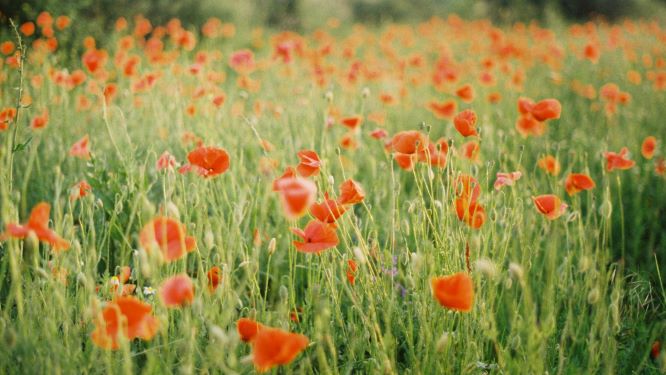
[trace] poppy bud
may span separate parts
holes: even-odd
[[[362,90],[362,97],[365,98],[369,97],[370,95],[370,89],[368,87],[364,87]]]
[[[206,231],[204,235],[204,242],[209,249],[210,249],[214,246],[215,242],[214,241],[214,235],[213,233],[210,229]]]
[[[490,278],[494,278],[497,274],[497,269],[494,263],[490,260],[486,258],[479,258],[475,263],[475,269]]]
[[[172,202],[168,202],[166,205],[166,210],[167,216],[174,217],[172,218],[180,219],[180,213],[178,207]]]
[[[226,333],[223,329],[216,325],[211,325],[208,331],[210,334],[211,341],[214,341],[216,344],[223,345],[223,346],[228,343],[229,339]]]
[[[333,101],[334,96],[332,92],[333,91],[327,91],[325,94],[325,98],[328,103],[329,101],[329,103]]]
[[[276,240],[273,236],[269,242],[268,247],[268,251],[269,255],[271,255],[275,252],[276,248]]]
[[[367,260],[367,259],[365,255],[360,247],[355,247],[351,250],[353,250],[354,255],[357,260],[359,264],[365,264]]]

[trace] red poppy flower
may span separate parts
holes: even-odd
[[[475,136],[479,135],[478,134],[475,127],[477,121],[477,117],[475,112],[471,110],[467,109],[457,114],[454,119],[454,123],[455,127],[458,131],[463,137]]]
[[[84,137],[72,145],[69,151],[70,156],[78,157],[84,159],[90,159],[89,140],[88,134],[84,136]]]
[[[160,296],[165,306],[171,308],[181,307],[191,303],[194,298],[194,286],[192,281],[186,274],[182,274],[171,277],[164,282],[160,290]]]
[[[348,259],[347,265],[346,276],[349,283],[353,286],[355,283],[357,268],[358,268],[357,264],[354,260],[350,259],[349,261]]]
[[[391,141],[391,145],[392,151],[397,152],[395,153],[410,155],[415,154],[420,151],[424,151],[427,147],[427,143],[425,135],[418,131],[413,130],[411,131],[403,131],[394,135]]]
[[[561,168],[559,161],[554,157],[550,155],[546,155],[546,156],[538,160],[537,164],[539,168],[545,171],[545,172],[554,176],[559,175]]]
[[[437,277],[431,278],[431,285],[434,297],[436,298],[440,305],[448,309],[464,312],[470,312],[474,303],[474,291],[473,282],[470,276],[465,273],[460,272],[453,275]]]
[[[537,210],[542,214],[549,220],[554,220],[560,217],[566,210],[568,206],[559,199],[561,198],[551,194],[543,195],[532,197],[534,203]]]
[[[467,84],[463,86],[456,90],[456,95],[464,102],[469,103],[473,101],[474,97],[474,92],[473,87],[469,84]]]
[[[431,101],[428,105],[428,109],[433,113],[436,118],[441,119],[447,119],[452,117],[455,113],[457,106],[456,102],[452,100],[448,100],[450,101],[445,101],[441,103],[435,101]]]
[[[193,251],[196,246],[196,241],[192,236],[187,236],[184,225],[172,218],[166,217],[157,217],[146,224],[140,233],[139,240],[141,247],[149,253],[155,246],[159,249],[164,259],[169,262],[179,259],[184,256],[189,252]]]
[[[59,236],[53,231],[48,228],[49,217],[50,213],[50,204],[42,202],[33,207],[27,223],[23,225],[12,223],[6,224],[6,232],[0,235],[0,240],[9,237],[22,239],[27,237],[31,232],[35,234],[40,241],[45,242],[52,246],[55,251],[67,250],[71,244]]]
[[[338,203],[345,205],[351,205],[359,203],[363,201],[365,197],[365,192],[358,182],[351,179],[348,179],[339,186],[339,190]]]
[[[252,341],[259,331],[265,328],[263,325],[251,319],[247,318],[242,318],[237,321],[237,331],[242,341],[247,342]]]
[[[554,119],[559,119],[561,112],[561,106],[560,102],[556,99],[545,99],[536,103],[532,108],[531,113],[537,121],[544,121]]]
[[[341,216],[346,212],[346,207],[335,200],[328,197],[328,194],[325,194],[325,198],[323,202],[319,203],[314,203],[310,208],[310,214],[320,221],[327,223],[333,223]]]
[[[340,122],[342,125],[352,130],[356,129],[361,125],[363,121],[363,117],[358,115],[355,116],[347,117],[341,119]]]
[[[216,266],[214,266],[210,268],[210,269],[207,273],[207,280],[208,288],[211,293],[215,291],[218,287],[222,280],[222,272],[220,268]]]
[[[294,220],[304,215],[315,200],[317,189],[315,183],[307,179],[299,177],[283,177],[278,179],[274,186],[280,197],[285,216],[290,219]]]
[[[626,170],[632,168],[636,163],[628,158],[629,152],[627,148],[623,147],[619,153],[611,152],[605,152],[604,155],[607,161],[606,166],[606,170],[610,172],[616,169],[621,170]]]
[[[504,186],[513,186],[515,182],[522,177],[522,174],[519,170],[514,172],[507,172],[509,173],[498,172],[496,175],[496,180],[494,184],[494,190],[500,190]]]
[[[567,177],[565,181],[565,189],[570,196],[576,194],[581,191],[585,190],[589,190],[595,187],[595,183],[588,175],[579,173],[570,173]]]
[[[657,141],[657,139],[653,136],[649,136],[644,139],[644,140],[642,144],[641,152],[644,158],[649,160],[653,158],[655,152]]]
[[[192,151],[188,155],[188,160],[198,174],[204,177],[213,177],[221,174],[227,171],[230,165],[229,156],[225,149],[222,148],[201,146]]]
[[[297,167],[297,171],[301,176],[306,177],[319,174],[319,171],[321,166],[321,162],[318,155],[315,151],[311,150],[303,150],[298,153],[298,158],[301,160]]]
[[[105,349],[117,350],[120,346],[119,341],[123,336],[130,341],[136,338],[144,340],[151,340],[157,332],[159,325],[158,321],[151,313],[152,309],[150,305],[143,302],[134,297],[128,296],[124,297],[120,297],[110,302],[107,302],[104,308],[95,321],[95,328],[91,336],[94,344]]]
[[[276,328],[266,327],[257,332],[252,341],[253,355],[253,362],[256,368],[260,372],[265,372],[276,366],[288,364],[296,358],[300,352],[306,348],[309,342],[306,336],[299,334],[287,332]]]
[[[475,201],[471,201],[467,199],[463,198],[456,198],[454,204],[455,202],[456,213],[459,219],[464,222],[469,226],[474,229],[478,229],[482,227],[485,221],[486,217],[485,211],[483,207]]]
[[[301,238],[303,242],[297,241],[292,242],[298,251],[308,253],[319,253],[327,249],[337,246],[339,241],[334,227],[318,220],[311,220],[306,226],[304,230],[297,228],[291,228],[292,232]]]

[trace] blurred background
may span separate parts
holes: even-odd
[[[74,20],[83,18],[96,21],[95,25],[108,27],[120,16],[130,17],[136,14],[142,14],[156,23],[162,23],[177,16],[185,25],[200,25],[209,17],[217,17],[225,21],[252,27],[260,26],[301,31],[313,30],[322,25],[330,18],[336,18],[344,23],[380,24],[386,22],[416,22],[435,16],[444,16],[454,13],[466,18],[488,18],[497,23],[537,20],[544,24],[562,23],[571,20],[579,21],[600,17],[612,21],[627,17],[644,17],[666,19],[666,0],[428,0],[248,0],[242,1],[220,0],[5,0],[0,0],[0,17],[5,20],[8,16],[21,21],[35,18],[39,12],[46,10],[59,15],[68,15]]]

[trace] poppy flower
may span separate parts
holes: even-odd
[[[395,134],[391,141],[391,147],[394,152],[404,154],[411,155],[421,151],[425,150],[427,144],[425,135],[418,131],[412,130],[414,131],[403,131]]]
[[[150,221],[144,226],[139,235],[139,241],[141,246],[145,251],[150,252],[155,247],[157,247],[166,261],[169,262],[179,259],[184,256],[189,252],[193,251],[196,246],[196,241],[192,236],[187,236],[184,225],[172,218],[160,216]]]
[[[554,156],[550,155],[546,155],[546,156],[542,158],[537,161],[537,166],[541,169],[545,171],[545,172],[554,176],[558,175],[560,173],[561,167],[559,162]]]
[[[229,156],[225,149],[216,147],[210,147],[202,146],[195,149],[188,154],[188,161],[193,166],[195,171],[200,175],[207,178],[219,175],[227,171],[230,165]]]
[[[355,116],[347,117],[340,119],[340,123],[344,126],[352,130],[356,129],[361,125],[363,121],[363,117],[358,115]]]
[[[315,217],[319,221],[331,224],[333,223],[341,216],[347,211],[346,207],[335,200],[328,197],[328,194],[325,194],[325,199],[320,203],[314,203],[310,208],[310,214]]]
[[[457,106],[456,101],[450,100],[439,103],[435,101],[431,101],[428,105],[428,109],[433,113],[436,118],[441,119],[447,119],[453,117],[455,113]]]
[[[629,154],[629,148],[623,147],[619,153],[611,152],[605,152],[604,155],[607,161],[606,166],[606,170],[610,172],[616,169],[621,170],[626,170],[632,168],[636,163],[628,158]]]
[[[306,253],[319,253],[327,249],[337,246],[339,242],[335,229],[332,225],[316,220],[311,220],[306,226],[304,230],[297,228],[292,228],[291,231],[296,235],[302,239],[302,241],[294,241],[293,243],[298,251]]]
[[[652,358],[652,359],[656,360],[658,358],[661,351],[661,345],[660,341],[655,341],[652,346],[651,349],[650,354]]]
[[[662,157],[655,160],[655,168],[654,166],[655,173],[662,176],[666,174],[666,160]]]
[[[657,141],[655,137],[653,136],[649,136],[644,139],[644,140],[642,144],[641,153],[645,159],[649,160],[653,158],[656,147]]]
[[[431,285],[433,294],[441,306],[453,310],[463,312],[470,312],[474,303],[474,288],[472,278],[465,273],[462,272],[451,275],[431,278]]]
[[[315,200],[317,189],[316,185],[310,180],[300,177],[284,177],[277,180],[277,182],[274,186],[279,195],[285,215],[289,219],[294,220],[304,215]]]
[[[565,189],[570,196],[574,195],[581,191],[585,190],[589,190],[595,187],[595,183],[588,175],[579,173],[570,173],[567,177],[565,181]]]
[[[242,341],[247,342],[252,341],[259,331],[265,328],[265,326],[251,319],[247,318],[240,318],[237,322],[237,331]]]
[[[31,232],[35,234],[40,241],[48,243],[56,251],[67,250],[70,245],[69,241],[62,238],[53,231],[48,228],[49,217],[50,213],[50,204],[43,202],[33,207],[28,222],[23,225],[12,223],[6,223],[6,232],[0,235],[0,239],[5,239],[8,237],[20,239],[26,238]]]
[[[84,137],[72,145],[69,151],[69,155],[75,157],[86,159],[90,159],[89,140],[89,136],[85,135]]]
[[[351,179],[348,179],[342,183],[339,187],[339,191],[338,202],[343,205],[351,205],[359,203],[363,201],[365,197],[365,193],[363,189],[358,182]]]
[[[20,26],[19,30],[24,36],[28,37],[33,35],[35,31],[35,24],[32,22],[25,22]]]
[[[309,343],[308,338],[301,334],[292,333],[275,328],[265,327],[257,332],[252,341],[253,355],[253,362],[256,369],[260,372],[265,372],[276,366],[289,364],[292,361],[306,348]]]
[[[78,183],[71,188],[70,193],[70,200],[74,201],[75,200],[79,199],[87,195],[89,191],[91,191],[92,187],[86,182],[88,181],[83,180]]]
[[[246,49],[233,52],[230,57],[229,64],[233,69],[242,74],[246,74],[251,72],[255,67],[254,55],[252,51]]]
[[[480,145],[477,141],[473,140],[465,143],[461,146],[461,156],[473,162],[478,162],[480,153]]]
[[[529,113],[519,116],[515,127],[519,134],[524,138],[530,136],[540,136],[544,134],[546,130],[546,125],[542,122],[539,121],[533,116]]]
[[[377,128],[375,129],[369,133],[372,138],[379,140],[386,138],[388,136],[388,132],[384,129],[380,128]]]
[[[479,183],[477,179],[469,175],[462,174],[456,178],[455,183],[455,193],[457,197],[463,198],[469,201],[476,201],[480,195],[480,187]]]
[[[542,122],[548,120],[555,119],[559,119],[561,114],[561,106],[560,102],[556,99],[545,99],[538,102],[532,107],[531,112],[532,116],[538,121]]]
[[[353,286],[355,283],[356,273],[358,268],[357,263],[353,260],[351,259],[347,261],[347,265],[346,276],[349,283]]]
[[[473,101],[474,97],[474,92],[473,87],[469,84],[467,84],[463,86],[456,90],[456,95],[464,102],[469,103]]]
[[[160,157],[158,159],[155,167],[157,171],[166,170],[164,169],[171,171],[176,167],[177,163],[175,157],[168,152],[169,151],[164,151]]]
[[[418,152],[418,161],[428,163],[433,167],[440,168],[446,168],[448,150],[449,148],[447,140],[442,137],[437,143],[429,142],[427,147],[425,150]]]
[[[288,166],[284,171],[282,175],[273,181],[272,186],[272,191],[276,192],[280,190],[278,188],[280,184],[280,181],[285,180],[296,177],[296,169],[290,166]]]
[[[531,113],[533,108],[535,104],[532,99],[521,97],[518,100],[518,109],[520,114],[527,114]]]
[[[49,112],[45,109],[42,113],[34,117],[30,123],[30,126],[34,129],[42,129],[46,127],[46,126],[49,122]]]
[[[548,219],[550,220],[554,220],[560,217],[566,210],[568,206],[559,199],[561,198],[551,194],[546,195],[540,195],[532,198],[535,205],[536,209]]]
[[[107,302],[104,308],[95,320],[95,328],[91,336],[93,343],[101,348],[115,350],[120,349],[119,341],[123,336],[128,340],[139,338],[143,340],[151,340],[157,332],[159,325],[158,321],[151,313],[152,309],[150,305],[141,301],[134,297],[130,296],[119,297],[110,302]]]
[[[494,184],[494,189],[498,191],[504,186],[513,186],[515,182],[522,177],[522,174],[519,170],[514,172],[507,172],[509,173],[498,172],[496,175],[496,180]]]
[[[12,122],[16,116],[16,109],[12,107],[8,107],[0,111],[0,131],[5,130],[8,128],[10,122]]]
[[[165,306],[169,308],[175,308],[184,306],[190,304],[194,298],[194,286],[192,281],[186,274],[182,274],[171,277],[164,282],[160,290],[160,297]]]
[[[306,177],[319,174],[319,171],[321,166],[321,162],[318,155],[315,151],[311,150],[303,150],[298,153],[298,158],[301,160],[297,167],[297,171],[301,176]]]
[[[10,55],[13,51],[14,53],[15,46],[13,42],[11,41],[5,41],[0,44],[0,53],[4,54],[5,55]]]
[[[485,210],[477,201],[459,197],[455,199],[455,203],[456,213],[459,219],[464,222],[469,226],[474,229],[478,229],[482,227],[485,221],[486,217]]]
[[[215,291],[218,287],[221,282],[222,278],[222,273],[221,269],[217,266],[214,266],[210,268],[210,269],[207,273],[207,280],[208,288],[211,293]]]
[[[454,119],[454,126],[463,137],[475,136],[479,135],[478,134],[475,127],[477,120],[477,116],[475,112],[471,110],[467,109],[457,114]]]

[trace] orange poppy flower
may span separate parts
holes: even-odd
[[[611,152],[605,152],[604,155],[607,161],[606,166],[606,170],[610,172],[616,169],[622,170],[626,170],[632,168],[636,163],[628,158],[629,151],[627,147],[623,147],[619,153]]]
[[[656,160],[655,161],[655,168],[654,166],[655,173],[662,176],[666,174],[666,160],[662,157],[661,157]]]
[[[397,152],[393,154],[393,157],[399,167],[404,170],[409,171],[413,169],[415,164],[417,160],[417,155],[413,154],[406,154]]]
[[[5,239],[8,237],[23,239],[27,237],[31,232],[35,234],[40,241],[45,242],[52,246],[55,251],[67,250],[70,245],[69,241],[65,240],[48,228],[49,217],[50,213],[50,204],[43,202],[33,207],[27,223],[23,225],[12,223],[6,223],[6,232],[0,235],[0,239]]]
[[[348,117],[347,117],[340,119],[340,123],[344,126],[352,130],[356,130],[361,125],[363,121],[363,117],[359,115]]]
[[[314,201],[317,193],[317,187],[312,181],[299,177],[282,177],[274,182],[274,188],[279,194],[283,209],[286,217],[292,220],[299,218],[305,214]]]
[[[310,214],[315,217],[319,221],[331,224],[333,223],[341,216],[346,212],[347,208],[334,199],[330,199],[326,192],[324,201],[320,203],[314,203],[310,208]]]
[[[6,41],[0,44],[0,53],[1,53],[5,55],[10,55],[13,51],[14,53],[15,46],[13,42],[11,41]]]
[[[546,130],[546,125],[535,118],[529,113],[520,115],[516,123],[515,127],[518,132],[522,137],[535,136],[540,136],[544,134]]]
[[[589,190],[595,187],[595,183],[588,175],[579,173],[570,173],[567,177],[565,181],[565,189],[570,196],[574,195],[581,191],[585,190]]]
[[[75,157],[86,159],[90,159],[89,140],[89,136],[85,135],[84,137],[72,145],[69,151],[69,155]]]
[[[653,158],[655,152],[657,141],[655,137],[653,136],[649,136],[644,139],[644,140],[642,144],[641,152],[644,158],[649,160]]]
[[[532,198],[535,205],[536,209],[548,219],[550,220],[554,220],[560,217],[566,210],[568,206],[560,200],[560,198],[556,196],[551,194],[541,195]]]
[[[34,117],[31,122],[31,127],[34,129],[41,129],[45,127],[48,123],[49,118],[48,114],[48,110],[44,109],[41,114]]]
[[[240,318],[237,322],[237,331],[242,341],[246,342],[250,342],[254,339],[258,332],[266,327],[259,323],[251,319],[247,318]]]
[[[380,128],[376,128],[376,129],[372,131],[369,133],[372,138],[379,140],[386,138],[388,136],[388,132],[384,129]]]
[[[424,151],[427,146],[427,143],[425,135],[418,131],[413,130],[411,131],[403,131],[395,134],[391,141],[391,147],[393,151],[397,153],[411,155],[416,153],[420,151]]]
[[[453,117],[455,113],[457,106],[456,102],[452,100],[448,100],[441,103],[435,102],[437,101],[432,101],[428,103],[428,109],[433,113],[436,118],[441,119],[445,119]]]
[[[292,228],[291,231],[302,239],[302,241],[292,241],[298,251],[306,253],[319,253],[330,248],[337,246],[339,242],[334,226],[317,220],[311,220],[306,226],[304,230],[297,228]]]
[[[472,278],[465,273],[460,272],[449,276],[433,277],[431,280],[431,285],[434,297],[436,298],[440,305],[448,309],[463,312],[470,312],[474,303],[474,288]]]
[[[92,187],[84,180],[82,180],[71,188],[70,193],[70,200],[74,201],[75,200],[79,199],[85,196],[91,191]]]
[[[555,157],[548,155],[538,160],[537,165],[540,169],[544,170],[545,172],[554,176],[559,175],[561,168],[559,161]]]
[[[117,298],[111,302],[107,302],[104,308],[95,321],[95,329],[92,333],[91,337],[95,345],[105,349],[117,350],[120,346],[119,341],[122,335],[129,340],[137,338],[144,340],[151,340],[157,332],[159,326],[159,322],[155,317],[151,315],[152,308],[149,304],[142,302],[136,298],[131,296],[126,296]]]
[[[216,147],[208,147],[202,146],[195,149],[188,154],[188,161],[193,166],[195,171],[200,175],[207,178],[219,175],[227,171],[230,165],[229,156],[225,149]]]
[[[319,174],[321,163],[318,155],[315,151],[311,150],[303,150],[297,153],[300,162],[297,167],[297,171],[301,176],[306,177]]]
[[[526,98],[521,96],[518,100],[518,109],[520,114],[526,114],[531,113],[533,108],[535,104],[532,99]]]
[[[309,342],[308,338],[304,335],[287,332],[276,328],[266,327],[257,332],[252,341],[253,355],[253,362],[256,369],[260,372],[265,372],[278,365],[286,365],[295,359],[301,351],[305,349]]]
[[[144,226],[139,235],[139,241],[141,246],[145,251],[150,252],[154,247],[158,247],[164,259],[169,262],[179,259],[195,249],[196,245],[196,241],[192,236],[187,236],[184,225],[175,219],[161,216],[154,219],[149,222]]]
[[[217,266],[214,266],[210,268],[210,269],[207,273],[207,280],[208,288],[211,293],[215,291],[218,287],[221,282],[222,278],[222,273],[221,269]]]
[[[479,183],[477,179],[469,175],[462,174],[456,178],[455,183],[455,192],[457,197],[465,199],[469,201],[476,201],[480,195],[480,187]]]
[[[478,229],[482,227],[485,221],[486,217],[485,211],[483,207],[475,201],[464,198],[455,198],[455,202],[456,213],[459,219],[464,222],[469,226],[474,229]]]
[[[297,177],[296,173],[296,169],[290,166],[289,166],[287,167],[286,167],[282,175],[274,180],[273,179],[272,187],[272,191],[276,192],[280,190],[279,189],[280,181],[285,180],[292,178]]]
[[[428,146],[425,150],[418,152],[418,161],[428,163],[432,166],[438,168],[442,168],[446,167],[447,159],[448,147],[449,149],[448,143],[446,139],[442,138],[443,139],[438,140],[437,144],[430,142],[429,141]]]
[[[352,286],[355,285],[355,281],[357,269],[358,268],[357,264],[354,260],[350,259],[349,261],[348,259],[347,265],[346,276],[348,281]]]
[[[456,95],[464,102],[469,103],[473,101],[474,97],[474,92],[473,87],[469,84],[467,84],[463,86],[456,90]]]
[[[7,107],[0,111],[0,131],[2,130],[6,130],[8,127],[10,122],[12,122],[16,116],[16,109],[11,107]]]
[[[32,22],[25,22],[20,26],[19,30],[24,36],[28,37],[33,35],[35,31],[35,24]]]
[[[559,119],[561,114],[561,106],[560,102],[556,99],[545,99],[536,103],[532,108],[531,113],[537,121],[544,121],[554,119]]]
[[[171,277],[164,282],[160,290],[160,297],[165,306],[169,308],[175,308],[184,306],[190,304],[194,298],[194,286],[192,281],[186,274],[182,274]]]
[[[246,49],[233,52],[230,57],[229,64],[233,69],[242,74],[247,74],[254,70],[255,66],[254,55],[252,51]]]
[[[475,136],[479,135],[478,134],[475,127],[477,120],[477,116],[475,112],[469,109],[467,109],[457,114],[454,119],[454,123],[455,127],[458,131],[463,137]]]
[[[465,143],[461,147],[461,156],[473,162],[477,162],[479,160],[480,150],[480,144],[476,141],[472,140]]]
[[[655,341],[651,347],[650,356],[655,360],[658,358],[661,351],[661,345],[660,341]]]
[[[342,183],[339,187],[339,192],[338,203],[345,205],[351,205],[359,203],[363,201],[365,197],[365,193],[363,189],[358,182],[351,179],[348,179]]]

